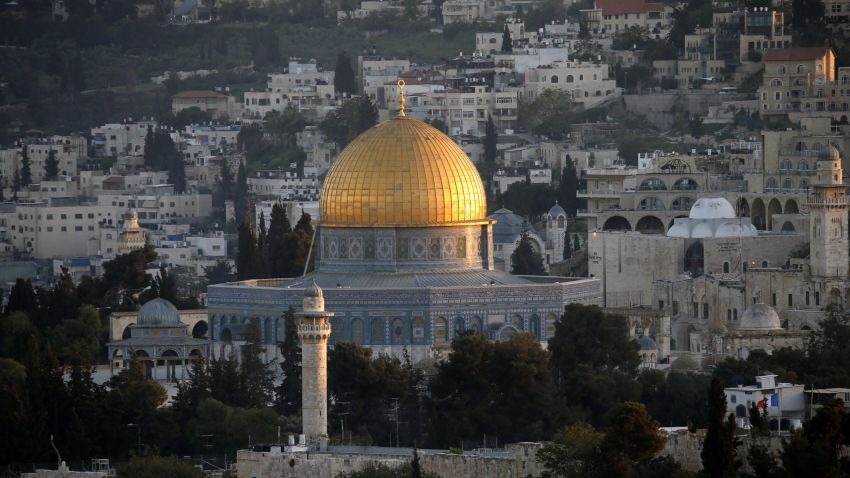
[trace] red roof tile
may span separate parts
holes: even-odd
[[[827,47],[794,47],[796,48],[776,49],[770,49],[765,52],[763,58],[764,61],[803,61],[821,58],[827,54],[831,50]]]

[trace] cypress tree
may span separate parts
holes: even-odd
[[[721,478],[734,475],[738,465],[736,457],[735,423],[734,416],[730,414],[727,420],[726,413],[726,401],[723,384],[719,379],[713,378],[708,393],[709,414],[708,423],[708,428],[701,455],[704,469],[707,475],[713,478]]]
[[[575,166],[570,156],[567,156],[558,189],[559,202],[570,217],[575,217],[578,207],[578,203],[577,192],[579,184]]]
[[[539,253],[534,251],[529,234],[526,230],[522,235],[516,248],[511,256],[512,267],[511,274],[518,275],[545,275],[545,270],[542,257]]]
[[[242,280],[256,278],[256,273],[255,266],[257,263],[256,238],[250,225],[247,220],[242,222],[239,229],[238,242],[237,265],[237,279]]]
[[[512,40],[510,32],[507,25],[505,23],[504,27],[502,39],[501,51],[507,53],[512,52]]]
[[[44,174],[44,180],[53,180],[57,178],[59,173],[59,161],[56,156],[57,151],[51,148],[45,161],[44,166],[45,173]]]
[[[32,183],[31,166],[31,162],[29,158],[28,149],[28,145],[24,144],[22,148],[21,158],[20,179],[20,187],[26,187]]]
[[[263,359],[264,345],[259,319],[253,318],[249,323],[244,335],[245,343],[242,347],[240,376],[244,395],[244,402],[239,405],[248,408],[266,408],[272,399],[274,388],[274,372],[268,367]]]
[[[336,94],[347,93],[351,95],[356,94],[356,87],[355,74],[352,67],[351,60],[347,52],[340,52],[337,59],[334,80],[334,86]]]
[[[289,416],[299,414],[302,406],[301,382],[302,378],[301,371],[301,347],[297,335],[297,320],[293,308],[289,307],[284,316],[284,341],[278,343],[282,359],[280,366],[282,371],[283,379],[276,390],[275,407],[279,413]]]

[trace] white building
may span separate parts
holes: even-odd
[[[557,62],[553,64],[527,70],[525,74],[524,98],[531,102],[546,89],[551,89],[567,91],[576,103],[590,109],[604,101],[620,95],[622,90],[617,87],[614,79],[609,78],[609,68],[607,64],[586,62]]]
[[[91,146],[97,156],[138,155],[143,154],[144,142],[148,128],[157,128],[157,123],[153,121],[140,121],[124,123],[112,123],[91,129]]]
[[[208,193],[199,193],[193,192],[182,194],[174,193],[172,185],[147,185],[142,193],[130,194],[109,194],[105,193],[97,196],[98,205],[117,207],[123,210],[134,207],[138,212],[139,222],[144,225],[155,225],[177,220],[197,220],[209,216],[212,212],[212,196]]]
[[[776,382],[777,375],[764,371],[761,375],[757,376],[755,384],[724,388],[724,393],[726,397],[728,411],[735,414],[737,424],[741,428],[750,428],[749,411],[753,403],[762,410],[766,410],[771,430],[780,430],[784,431],[799,428],[805,415],[805,400],[804,385]]]

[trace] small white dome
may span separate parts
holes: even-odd
[[[757,229],[752,224],[749,220],[745,221],[733,221],[725,222],[719,226],[715,232],[715,237],[749,237],[758,235]]]
[[[163,325],[176,325],[180,324],[180,318],[179,313],[175,306],[170,302],[162,298],[155,298],[145,303],[138,312],[137,317],[137,321],[138,325],[154,326]]]
[[[756,303],[746,310],[742,316],[738,330],[777,330],[782,328],[778,314],[773,308],[763,303]]]
[[[721,197],[709,198],[711,197],[705,197],[697,200],[690,210],[689,217],[693,219],[729,219],[736,218],[735,210],[729,201]]]
[[[686,220],[675,219],[673,226],[667,231],[666,235],[669,237],[675,237],[686,238],[690,237],[690,232],[688,228],[688,224]]]

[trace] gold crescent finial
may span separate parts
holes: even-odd
[[[399,117],[405,117],[405,105],[404,90],[405,84],[404,80],[400,80],[396,81],[399,88],[399,96],[398,100],[399,104]]]

